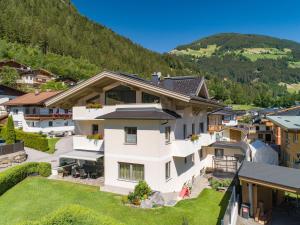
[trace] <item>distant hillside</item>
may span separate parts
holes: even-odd
[[[172,74],[177,73],[187,73],[188,71],[181,67],[181,63],[176,58],[169,55],[164,56],[146,49],[119,35],[107,28],[99,24],[93,22],[78,13],[75,7],[72,5],[70,0],[0,0],[0,38],[8,40],[10,42],[16,42],[24,45],[37,47],[44,53],[50,52],[59,55],[70,56],[77,59],[85,59],[90,63],[98,66],[99,70],[107,69],[112,70],[121,70],[127,72],[138,73],[144,76],[149,75],[155,71]]]
[[[256,81],[279,83],[279,82],[292,83],[300,82],[300,44],[296,42],[287,40],[260,35],[229,33],[215,35],[198,40],[190,44],[179,46],[170,52],[170,55],[175,55],[179,58],[185,61],[186,65],[196,71],[204,71],[218,76],[222,78],[228,78],[235,81],[243,83],[258,82]]]

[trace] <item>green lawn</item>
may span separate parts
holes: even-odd
[[[228,194],[224,194],[210,189],[206,189],[201,193],[197,199],[185,200],[180,202],[174,207],[166,207],[158,209],[143,209],[133,208],[122,205],[121,200],[121,196],[104,192],[100,192],[99,188],[60,181],[55,181],[37,177],[31,177],[26,179],[8,191],[0,197],[0,224],[7,225],[15,224],[25,220],[37,220],[61,207],[71,204],[77,204],[92,209],[94,211],[113,218],[128,225],[138,225],[142,224],[149,225],[181,225],[184,217],[188,219],[189,225],[213,225],[219,223],[219,218],[221,218],[227,205],[228,198]]]
[[[234,104],[232,105],[231,105],[234,111],[235,110],[249,110],[258,109],[260,108],[252,105],[244,105]]]
[[[50,138],[51,139],[48,139],[49,150],[46,152],[52,154],[55,152],[55,147],[56,143],[61,139],[59,138]]]

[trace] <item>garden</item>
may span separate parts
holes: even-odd
[[[180,201],[175,207],[163,207],[152,209],[144,209],[128,206],[122,202],[122,196],[114,194],[99,191],[99,188],[90,186],[46,179],[38,176],[30,176],[25,179],[4,193],[0,198],[0,220],[3,225],[19,224],[28,225],[58,224],[71,225],[99,225],[103,224],[110,225],[124,224],[133,225],[138,224],[157,225],[155,224],[176,225],[186,224],[193,225],[206,225],[219,224],[226,208],[229,195],[225,193],[218,192],[212,189],[206,189],[195,199],[191,199]],[[0,186],[1,184],[1,175],[0,173]],[[139,194],[144,195],[141,191]]]

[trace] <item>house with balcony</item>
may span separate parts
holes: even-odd
[[[209,132],[218,132],[222,130],[223,130],[224,127],[229,126],[237,126],[238,124],[237,116],[236,115],[235,111],[228,107],[224,108],[215,110],[209,113],[208,114],[208,128]]]
[[[49,135],[60,135],[69,134],[73,133],[74,129],[74,125],[72,119],[72,115],[71,110],[67,109],[57,108],[48,108],[44,106],[45,101],[59,94],[59,92],[53,92],[40,92],[30,93],[20,96],[2,104],[7,108],[9,115],[12,115],[16,128],[19,128],[26,132],[30,132],[43,133]]]
[[[208,93],[205,81],[202,77],[167,77],[163,78],[158,74],[154,74],[151,80],[142,79],[135,75],[105,71],[53,97],[45,102],[46,107],[73,108],[73,118],[75,126],[75,135],[73,139],[73,151],[65,154],[60,157],[61,164],[76,163],[83,169],[90,165],[99,168],[103,167],[103,171],[97,172],[98,175],[104,173],[104,187],[100,189],[118,192],[132,190],[139,180],[146,180],[153,190],[164,192],[180,191],[184,183],[198,176],[206,165],[206,160],[201,157],[201,150],[203,146],[208,146],[215,141],[215,135],[207,132],[207,113],[223,106],[219,103],[210,99]],[[93,172],[87,172],[90,176]]]

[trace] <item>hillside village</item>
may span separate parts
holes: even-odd
[[[266,223],[272,219],[281,219],[276,216],[279,205],[283,204],[289,195],[295,196],[299,194],[300,186],[296,177],[300,175],[299,131],[300,127],[300,106],[278,109],[235,110],[221,102],[210,98],[204,77],[185,76],[177,77],[164,76],[159,72],[153,73],[151,80],[142,79],[136,75],[118,72],[104,71],[76,85],[71,83],[66,91],[41,91],[40,86],[55,79],[54,75],[44,70],[33,70],[15,61],[4,61],[0,65],[16,68],[19,72],[18,85],[29,85],[36,90],[28,94],[2,84],[1,89],[1,116],[2,130],[7,130],[11,119],[16,133],[13,142],[7,145],[7,133],[1,132],[2,140],[0,162],[1,170],[8,171],[12,167],[32,161],[49,163],[52,169],[49,174],[51,180],[60,180],[99,187],[101,191],[125,195],[129,194],[125,203],[135,205],[142,208],[151,208],[155,206],[166,206],[173,207],[179,200],[195,198],[206,188],[212,188],[220,192],[232,192],[223,220],[230,224],[245,220],[245,215],[260,223]],[[131,197],[139,180],[144,180],[154,192],[145,198]],[[55,142],[52,151],[49,146],[50,142]],[[283,181],[290,172],[291,176],[288,181]],[[239,217],[239,206],[242,212]]]
[[[197,225],[299,225],[300,218],[300,43],[264,35],[233,33],[219,33],[173,48],[167,52],[159,53],[142,46],[81,14],[70,0],[29,1],[0,0],[0,225]],[[114,16],[119,19],[120,13],[114,5]],[[99,10],[97,3],[93,3],[103,16],[105,8]],[[231,17],[227,7],[226,18]],[[169,15],[165,11],[158,16]],[[129,10],[123,9],[129,17]]]

